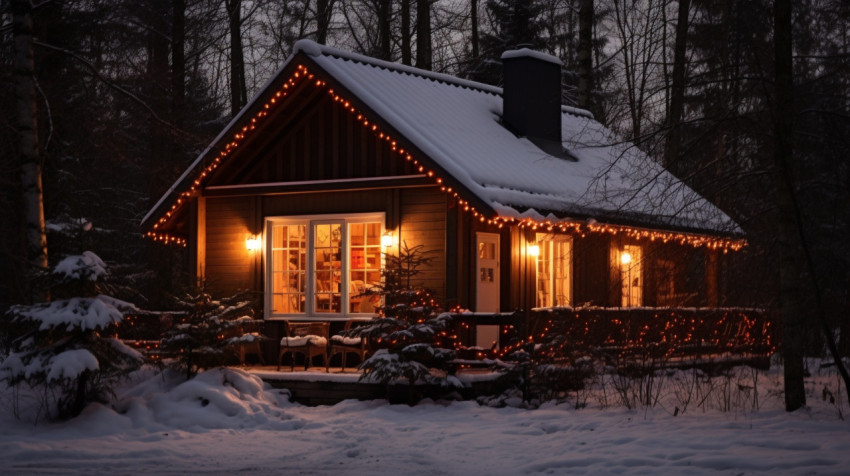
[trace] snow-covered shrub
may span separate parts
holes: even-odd
[[[572,345],[568,335],[556,325],[550,325],[542,335],[518,346],[493,365],[494,369],[501,372],[500,384],[513,399],[518,389],[521,393],[524,406],[533,407],[550,400],[563,400],[569,392],[582,389],[587,381],[597,373],[595,360],[584,351],[576,348]]]
[[[100,293],[104,289],[102,283],[108,275],[105,263],[95,254],[88,251],[82,254],[65,258],[54,268],[53,275],[56,284],[50,292],[56,300],[30,305],[14,305],[7,313],[4,332],[11,336],[10,353],[0,366],[0,378],[12,386],[24,384],[45,394],[45,410],[49,418],[63,419],[77,416],[88,402],[105,400],[111,393],[112,386],[121,377],[142,363],[141,356],[114,337],[116,325],[122,320],[125,313],[139,311],[134,305]]]
[[[242,293],[217,300],[203,290],[193,294],[188,295],[177,303],[178,310],[183,311],[182,315],[176,315],[173,324],[165,333],[162,340],[161,349],[165,358],[170,360],[171,367],[186,373],[187,379],[191,378],[202,369],[233,363],[237,356],[238,346],[247,339],[264,339],[264,336],[246,331],[246,323],[253,320],[254,312],[253,302]]]

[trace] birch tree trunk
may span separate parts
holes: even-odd
[[[39,147],[36,90],[34,82],[33,30],[32,11],[32,3],[27,0],[11,0],[15,57],[14,76],[17,116],[18,148],[21,160],[21,184],[23,195],[27,253],[29,289],[30,299],[37,301],[45,300],[49,297],[46,287],[35,285],[34,280],[48,269],[47,242],[43,201],[41,152]]]

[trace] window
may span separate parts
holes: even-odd
[[[539,233],[536,237],[539,253],[537,260],[537,297],[536,306],[541,307],[566,306],[570,305],[572,300],[571,285],[571,270],[572,240],[570,236]]]
[[[365,294],[367,290],[380,286],[382,264],[381,245],[384,217],[383,213],[366,215],[268,218],[266,222],[266,233],[269,238],[267,266],[267,315],[272,318],[289,316],[330,318],[363,315],[374,315],[376,306],[381,305],[378,296]]]
[[[622,288],[621,299],[621,307],[637,307],[642,305],[642,277],[641,273],[642,263],[642,250],[640,246],[632,245],[624,245],[620,252],[619,263]]]

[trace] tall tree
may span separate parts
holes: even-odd
[[[37,104],[34,69],[32,3],[28,0],[12,0],[11,5],[13,20],[13,35],[15,47],[15,61],[14,76],[16,99],[18,142],[18,151],[21,161],[21,185],[23,193],[24,213],[26,229],[27,259],[30,268],[29,275],[31,280],[48,270],[47,242],[42,183],[42,159],[39,146]],[[43,300],[46,296],[45,287],[32,285],[30,291],[30,299],[34,301]]]
[[[479,41],[479,21],[478,14],[479,5],[478,0],[470,0],[470,11],[471,33],[470,39],[471,59],[473,62],[477,62],[480,54]]]
[[[416,67],[428,70],[432,69],[432,61],[433,57],[432,53],[431,8],[431,0],[417,0],[416,33]]]
[[[333,14],[333,8],[336,0],[317,0],[316,5],[315,22],[316,20],[316,42],[320,44],[326,44]]]
[[[186,0],[173,0],[172,9],[171,57],[172,61],[171,76],[172,112],[172,122],[177,128],[182,128],[185,114],[185,79],[186,75],[185,54],[185,32]]]
[[[391,30],[392,26],[392,2],[388,1],[384,1],[377,4],[379,34],[379,48],[377,57],[388,61],[392,60]]]
[[[247,89],[245,75],[245,66],[242,37],[242,0],[224,0],[228,18],[230,45],[230,84],[231,106],[231,116],[235,116],[247,103]]]
[[[407,65],[412,65],[412,34],[410,22],[411,20],[410,0],[401,0],[400,11],[401,23],[400,27],[401,57],[402,64]]]
[[[800,281],[804,267],[801,261],[800,242],[795,220],[799,213],[794,202],[794,181],[792,176],[794,117],[791,0],[774,0],[775,77],[774,96],[774,152],[775,161],[773,177],[776,189],[777,215],[777,241],[779,256],[780,286],[779,310],[782,324],[782,352],[784,371],[785,407],[787,411],[793,411],[805,405],[806,401],[804,382],[803,322],[807,313],[802,303]]]
[[[676,169],[681,142],[680,122],[682,121],[684,108],[686,56],[687,46],[688,22],[690,11],[690,0],[679,0],[674,45],[674,53],[669,105],[666,125],[668,130],[664,152],[663,163],[667,169],[676,173]]]
[[[592,58],[593,50],[594,0],[581,0],[579,18],[579,39],[577,57],[578,55],[578,73],[577,106],[582,109],[591,110],[591,95],[593,87],[593,62]]]

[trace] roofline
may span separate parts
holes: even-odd
[[[278,83],[284,72],[295,60],[298,54],[292,54],[252,98],[231,120],[196,158],[169,188],[143,218],[140,223],[142,230],[148,230],[153,226],[150,222],[164,213],[162,209],[167,206],[168,201],[173,198],[181,187],[199,167],[205,166],[203,161],[210,153],[219,148],[222,142],[229,138],[233,130],[255,106],[264,96],[268,94],[274,84]]]
[[[497,95],[501,95],[501,88],[460,79],[440,73],[435,73],[343,51],[317,44],[309,40],[300,40],[284,63],[244,107],[236,115],[195,159],[141,220],[140,225],[143,232],[151,230],[156,220],[164,215],[168,206],[187,188],[186,183],[209,163],[204,161],[220,149],[232,136],[234,130],[245,121],[263,100],[281,83],[286,71],[294,64],[301,62],[306,63],[310,71],[319,71],[323,79],[333,84],[333,88],[348,93],[351,102],[374,122],[380,122],[383,130],[392,131],[394,136],[406,143],[404,148],[415,154],[419,160],[427,159],[432,169],[439,170],[442,177],[451,177],[453,189],[463,192],[464,199],[474,202],[475,208],[494,218],[498,213],[484,200],[445,170],[416,144],[401,133],[385,118],[371,108],[311,58],[322,54],[336,56],[430,79],[483,91]]]

